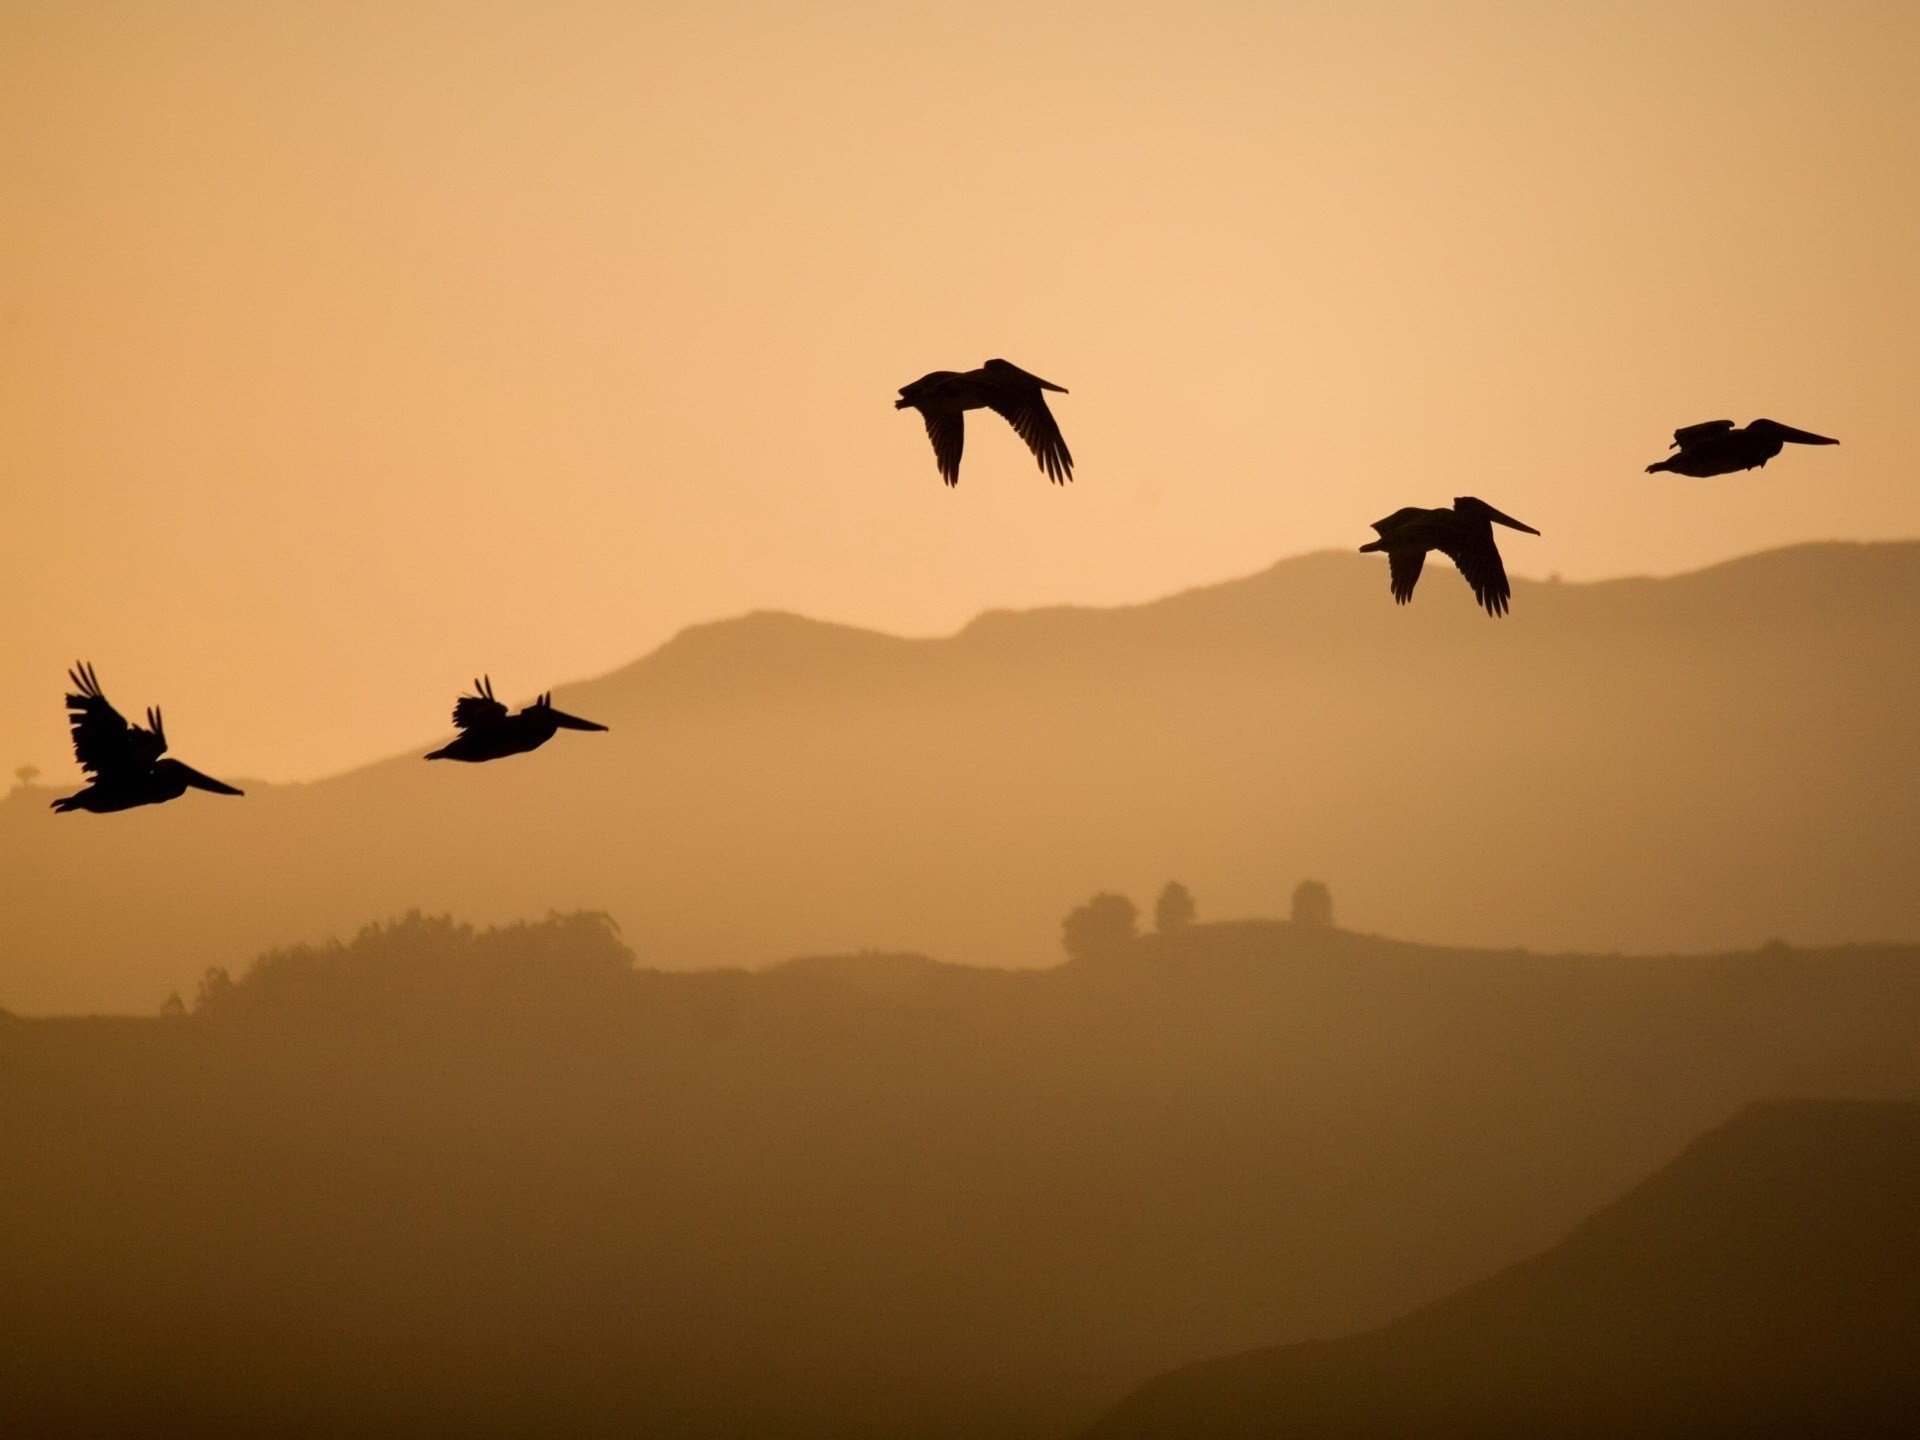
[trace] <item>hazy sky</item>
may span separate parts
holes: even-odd
[[[907,632],[943,631],[985,606],[1134,600],[1368,537],[1367,522],[1398,506],[1476,492],[1546,532],[1507,547],[1520,574],[1666,572],[1797,539],[1920,534],[1920,497],[1905,441],[1920,358],[1920,5],[1744,3],[909,4],[375,3],[0,3],[0,616],[0,762],[68,770],[59,698],[66,664],[91,657],[123,709],[162,701],[179,751],[223,777],[308,778],[435,737],[458,686],[483,667],[514,697],[625,662],[688,622],[770,605]],[[1055,491],[1004,427],[974,424],[960,490],[940,486],[918,418],[891,409],[899,383],[996,354],[1072,388],[1055,403],[1081,478]],[[1844,438],[1840,450],[1790,452],[1758,476],[1703,482],[1642,475],[1677,423],[1764,414]]]

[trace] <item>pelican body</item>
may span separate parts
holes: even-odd
[[[475,682],[475,694],[459,697],[454,710],[454,724],[460,733],[452,742],[424,757],[431,760],[443,758],[472,763],[493,760],[538,749],[562,729],[603,732],[609,727],[558,711],[551,703],[551,693],[541,695],[534,703],[510,714],[505,705],[494,699],[489,676]]]
[[[55,812],[109,813],[178,799],[190,788],[237,797],[244,792],[204,774],[178,760],[163,757],[168,747],[160,709],[148,708],[145,727],[131,725],[105,698],[91,665],[77,664],[68,676],[75,690],[65,697],[75,756],[90,780],[82,790],[51,802]]]
[[[921,414],[935,452],[937,467],[947,486],[957,486],[965,436],[964,412],[988,407],[1007,420],[1034,455],[1041,469],[1054,484],[1072,480],[1073,459],[1042,392],[1067,393],[1064,388],[1033,375],[998,357],[971,371],[934,371],[900,388],[896,409],[917,409]]]
[[[1700,479],[1762,467],[1789,443],[1809,445],[1835,445],[1839,441],[1762,418],[1740,428],[1731,420],[1717,420],[1684,427],[1675,431],[1672,447],[1677,453],[1646,467],[1647,473],[1670,472]]]
[[[1359,548],[1364,552],[1386,552],[1390,562],[1390,589],[1397,604],[1408,604],[1419,579],[1427,553],[1436,549],[1452,559],[1473,590],[1476,600],[1492,617],[1508,612],[1511,589],[1491,528],[1496,523],[1534,535],[1541,533],[1475,497],[1457,497],[1452,507],[1406,507],[1373,524],[1379,538]]]

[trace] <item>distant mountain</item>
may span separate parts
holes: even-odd
[[[1381,1329],[1347,1339],[1300,1344],[1188,1367],[1147,1385],[1089,1432],[1089,1440],[1341,1440],[1420,1436],[1424,1440],[1613,1440],[1809,1440],[1920,1435],[1920,1106],[1799,1101],[1757,1106],[1711,1134],[1547,1252]]]
[[[476,768],[403,757],[325,782],[101,817],[51,815],[42,786],[0,804],[0,1004],[21,1012],[151,1008],[210,961],[232,964],[288,937],[320,937],[417,906],[493,920],[584,906],[617,914],[650,963],[686,968],[879,945],[1009,965],[1050,961],[1063,912],[1098,888],[1129,888],[1143,901],[1170,875],[1193,887],[1205,913],[1272,913],[1303,874],[1322,877],[1369,926],[1474,943],[1651,951],[1750,944],[1776,934],[1811,943],[1920,935],[1920,768],[1912,761],[1920,703],[1920,544],[1806,545],[1671,579],[1519,585],[1511,618],[1488,620],[1453,573],[1435,568],[1412,607],[1393,606],[1376,556],[1311,554],[1253,577],[1126,609],[990,613],[946,640],[905,640],[771,613],[695,628],[620,673],[558,692],[563,707],[613,725],[609,735],[563,735],[539,753]]]
[[[1145,1378],[1196,1358],[1377,1325],[1534,1252],[1756,1098],[1805,1093],[1880,1098],[1920,1095],[1920,947],[1759,952],[1650,961],[1451,950],[1284,923],[1204,924],[1047,970],[994,971],[877,954],[816,958],[752,973],[639,971],[607,921],[582,915],[482,934],[418,919],[340,948],[280,954],[233,982],[210,981],[201,1011],[185,1018],[0,1019],[0,1434],[224,1439],[229,1436],[595,1440],[1053,1440],[1083,1428]],[[1761,1206],[1797,1203],[1771,1159],[1726,1168]],[[1819,1184],[1870,1194],[1845,1146],[1829,1162]]]

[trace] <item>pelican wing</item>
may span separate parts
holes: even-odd
[[[1669,448],[1682,448],[1712,438],[1724,435],[1736,428],[1735,421],[1728,419],[1720,419],[1682,427],[1673,432],[1673,445]]]
[[[1450,540],[1439,547],[1450,557],[1473,590],[1476,599],[1491,616],[1506,614],[1512,589],[1501,557],[1490,532]]]
[[[1062,484],[1072,479],[1073,460],[1055,419],[1052,415],[1038,383],[1023,383],[1034,379],[1008,364],[1005,368],[1024,378],[1022,382],[995,383],[986,388],[985,397],[989,406],[1008,422],[1034,455],[1043,471],[1053,483]]]
[[[91,665],[79,664],[69,674],[75,690],[65,697],[76,760],[87,774],[97,779],[145,771],[167,750],[163,727],[158,710],[148,711],[149,729],[132,725],[106,700]]]
[[[957,486],[965,436],[963,411],[942,408],[921,410],[929,438],[933,447],[939,472],[945,483],[950,486]]]
[[[497,724],[507,716],[507,707],[494,698],[489,676],[475,681],[475,694],[462,696],[457,700],[453,714],[453,724],[463,732],[477,728],[484,729]]]
[[[1410,601],[1422,572],[1426,552],[1421,549],[1388,549],[1391,591],[1397,603],[1405,604]]]

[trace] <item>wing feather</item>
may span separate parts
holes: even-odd
[[[1453,561],[1472,589],[1476,599],[1491,617],[1504,615],[1509,607],[1511,589],[1501,556],[1491,533],[1454,539],[1440,547]]]
[[[1422,572],[1426,552],[1422,549],[1389,549],[1390,585],[1393,596],[1397,603],[1405,604],[1410,601]]]
[[[148,769],[167,749],[158,710],[148,711],[150,730],[131,725],[105,697],[92,666],[82,663],[71,669],[69,677],[74,689],[65,698],[75,756],[83,771],[98,780]]]
[[[488,728],[504,719],[508,713],[507,707],[494,698],[489,676],[474,681],[474,694],[461,696],[454,707],[453,724],[463,732],[477,728]]]
[[[944,482],[950,487],[957,486],[965,439],[963,411],[944,408],[926,408],[921,411],[936,458],[937,467]]]
[[[1009,423],[1031,452],[1052,483],[1063,484],[1072,479],[1073,460],[1059,428],[1038,385],[995,386],[986,393],[989,406]]]

